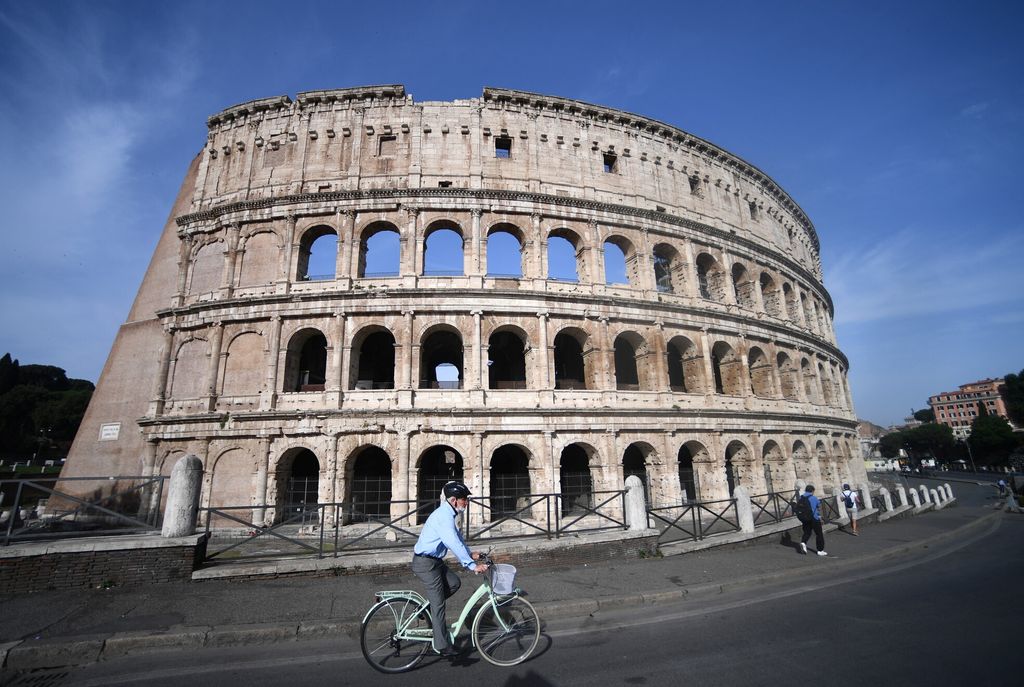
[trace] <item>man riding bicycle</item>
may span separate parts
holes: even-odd
[[[456,594],[462,584],[460,578],[449,569],[443,559],[450,549],[466,569],[479,573],[486,571],[488,565],[476,562],[482,555],[478,552],[470,552],[455,522],[456,517],[467,508],[470,490],[461,482],[453,481],[445,484],[443,488],[444,501],[426,520],[414,549],[412,571],[423,582],[430,605],[430,612],[433,629],[433,649],[443,657],[457,656],[448,632],[446,618],[446,599]]]

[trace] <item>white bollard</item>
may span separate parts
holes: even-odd
[[[921,502],[917,491],[912,488],[909,492],[911,499],[912,504],[914,508],[921,508]]]
[[[195,532],[203,472],[202,462],[197,456],[190,454],[181,458],[175,465],[171,474],[162,530],[162,536],[167,538],[189,536]]]
[[[863,501],[863,508],[870,511],[873,507],[872,497],[870,491],[870,483],[865,483],[860,486],[861,497]]]
[[[889,512],[893,511],[893,503],[889,492],[887,488],[883,487],[880,490],[880,496],[881,496],[885,511]]]
[[[630,475],[625,482],[626,491],[625,500],[627,526],[630,531],[645,530],[648,526],[645,495],[642,481],[635,475]]]
[[[896,488],[899,498],[901,506],[908,506],[909,504],[906,491],[902,485],[898,485]]]
[[[930,495],[932,503],[936,506],[936,509],[943,504],[939,500],[937,492],[934,488],[930,490]]]
[[[920,485],[918,489],[920,493],[921,501],[922,504],[927,504],[931,502],[930,499],[927,488],[923,485]]]
[[[845,519],[849,517],[849,513],[845,505],[841,485],[837,485],[835,500],[839,520]]]
[[[1020,513],[1021,509],[1018,503],[1012,490],[1007,490],[1006,502],[1005,503],[1004,510],[1015,513]]]
[[[733,492],[733,496],[736,500],[736,505],[738,522],[741,531],[751,533],[755,530],[750,497],[746,488],[742,486],[737,486]]]
[[[952,500],[953,498],[953,494],[952,489],[949,483],[945,483],[944,486],[945,492],[946,490],[946,495],[948,500]]]

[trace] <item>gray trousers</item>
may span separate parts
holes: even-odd
[[[413,556],[412,571],[423,583],[426,590],[426,597],[430,604],[430,617],[433,628],[433,646],[435,650],[449,649],[453,648],[446,619],[446,600],[457,592],[461,586],[461,580],[442,560],[421,556]]]

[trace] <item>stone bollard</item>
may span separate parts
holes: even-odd
[[[894,509],[892,500],[889,492],[887,488],[881,487],[879,492],[882,500],[882,504],[886,512],[890,512]]]
[[[841,485],[837,485],[835,498],[836,504],[836,509],[840,520],[848,518],[849,514],[844,502]]]
[[[920,493],[921,501],[922,504],[927,504],[931,502],[929,496],[927,488],[923,485],[920,485],[918,489]]]
[[[171,474],[161,536],[169,538],[192,535],[195,531],[203,472],[202,462],[197,456],[190,454],[181,458],[175,465]]]
[[[872,497],[870,491],[870,483],[865,483],[861,485],[861,497],[863,501],[863,506],[865,510],[869,510],[873,508]]]
[[[906,491],[902,485],[898,485],[896,488],[899,498],[901,506],[908,506],[909,504]]]
[[[737,486],[733,492],[733,496],[736,500],[737,517],[740,531],[750,533],[754,532],[755,528],[750,497],[747,489],[742,486]]]
[[[909,493],[911,500],[912,505],[915,509],[921,507],[921,502],[918,493],[915,489],[910,489]]]
[[[1021,509],[1012,490],[1007,490],[1006,500],[1004,508],[1005,511],[1016,513],[1020,513]]]
[[[801,479],[797,479],[795,483],[796,483],[797,496],[803,494],[806,486],[806,481]]]
[[[948,500],[952,500],[953,498],[953,494],[952,489],[949,483],[945,483],[943,486],[946,492],[947,501]]]
[[[625,500],[626,518],[627,526],[630,531],[644,530],[648,528],[646,502],[642,481],[635,475],[631,475],[625,480],[626,493]]]
[[[936,506],[936,509],[942,505],[937,490],[933,488],[929,491],[932,503]]]

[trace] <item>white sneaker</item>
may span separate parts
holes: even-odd
[[[817,551],[817,555],[820,556],[826,556],[828,555],[827,552],[823,551]]]
[[[800,545],[801,553],[803,554],[807,554],[808,552],[807,548],[806,543],[801,542]]]

